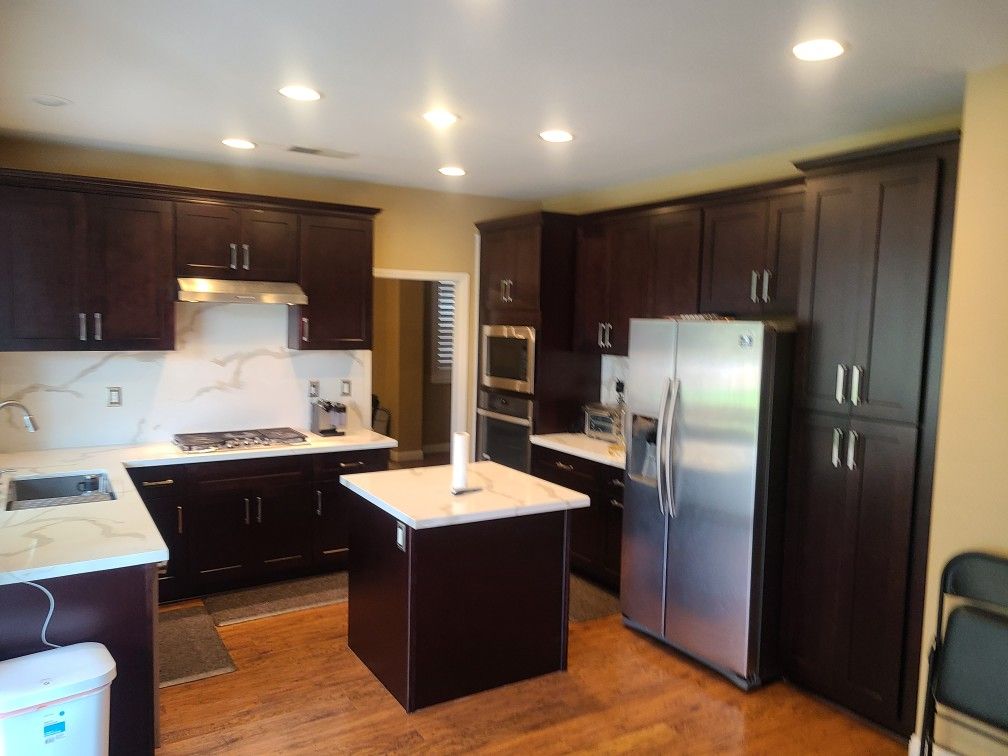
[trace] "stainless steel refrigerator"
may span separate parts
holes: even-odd
[[[780,557],[794,327],[790,323],[690,319],[634,320],[630,325],[626,468],[622,543],[621,606],[625,624],[661,640],[717,670],[748,690],[777,675]]]

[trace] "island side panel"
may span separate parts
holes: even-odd
[[[348,646],[408,712],[412,710],[409,699],[410,686],[409,673],[410,640],[409,629],[410,541],[413,531],[406,529],[406,551],[400,550],[396,543],[396,519],[353,493],[349,498],[349,529]]]
[[[423,707],[566,668],[567,649],[569,514],[564,511],[415,530],[410,543],[413,591],[410,621],[413,634],[413,709]]]
[[[47,631],[48,641],[62,646],[91,641],[104,644],[116,663],[116,677],[110,689],[110,755],[134,756],[153,753],[155,748],[157,683],[155,678],[154,627],[157,600],[155,566],[145,565],[68,576],[37,581],[54,595],[55,609]],[[14,583],[0,586],[0,661],[45,650],[39,635],[49,607],[47,597],[35,587]]]

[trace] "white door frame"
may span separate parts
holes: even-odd
[[[455,285],[455,303],[453,341],[453,359],[451,379],[451,414],[450,425],[452,433],[468,431],[468,399],[469,341],[469,316],[470,274],[462,272],[455,272],[375,268],[373,274],[375,278],[420,281],[452,281]]]

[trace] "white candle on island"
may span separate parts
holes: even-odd
[[[467,471],[470,434],[466,432],[455,432],[452,439],[451,456],[451,465],[452,469],[451,488],[453,492],[460,492],[467,488]]]

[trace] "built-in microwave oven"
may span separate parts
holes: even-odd
[[[484,325],[482,329],[482,357],[481,382],[484,387],[508,390],[531,395],[534,391],[536,337],[535,328],[525,326]]]

